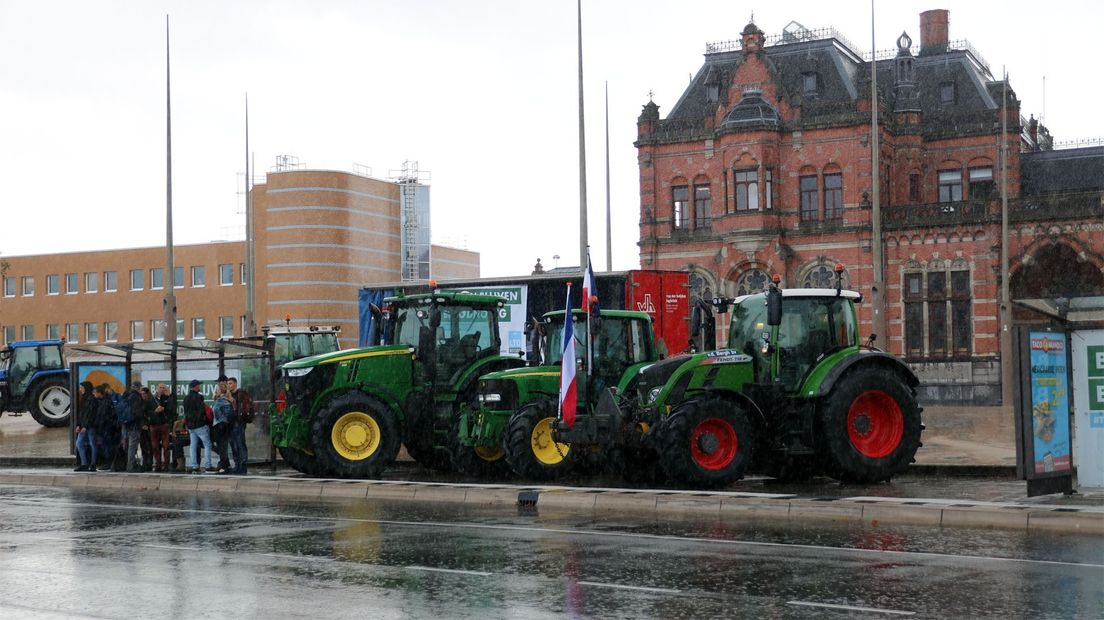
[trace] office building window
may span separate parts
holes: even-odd
[[[140,341],[144,340],[144,321],[140,320],[131,320],[131,341]]]
[[[90,343],[98,342],[99,338],[99,325],[95,322],[85,323],[85,342]]]
[[[104,323],[104,334],[105,342],[117,342],[118,338],[118,325],[116,321],[108,321]]]
[[[219,264],[219,282],[220,286],[231,286],[233,283],[233,264]]]
[[[201,265],[199,266],[191,266],[191,278],[193,287],[205,287],[205,267]]]
[[[60,339],[60,324],[47,324],[46,329],[47,339]]]
[[[758,183],[757,172],[754,170],[734,171],[734,183],[736,211],[753,211],[758,210]]]
[[[673,226],[677,229],[689,228],[688,210],[689,200],[689,188],[686,186],[677,186],[672,188],[672,208]]]
[[[185,339],[185,319],[176,319],[176,335],[177,339]]]
[[[939,203],[954,202],[962,201],[962,175],[960,170],[949,170],[938,172],[939,192]]]
[[[150,268],[150,290],[161,289],[164,287],[164,268]]]
[[[96,293],[98,290],[98,272],[87,272],[84,274],[85,288],[85,293]]]
[[[130,286],[131,290],[142,290],[144,287],[144,274],[142,269],[135,269],[130,271]]]
[[[104,271],[104,292],[115,292],[117,289],[117,272],[113,271]]]
[[[34,276],[23,276],[21,279],[21,284],[22,296],[34,296],[35,289]]]
[[[22,325],[21,328],[21,340],[34,340],[34,325]]]
[[[79,294],[79,278],[77,273],[67,273],[65,277],[66,285],[66,294]]]
[[[239,263],[240,278],[240,282],[242,285],[246,284],[247,279],[246,268],[245,263]]]
[[[173,288],[184,288],[185,273],[185,269],[181,266],[182,267],[174,267],[174,273]]]
[[[842,174],[824,174],[824,198],[825,202],[824,217],[826,221],[834,221],[842,220],[843,216],[842,187]]]
[[[819,197],[816,176],[803,176],[799,178],[800,204],[800,221],[817,221],[819,218]]]
[[[155,319],[150,321],[151,329],[151,340],[155,341],[160,340],[164,340],[165,322],[163,319]]]
[[[197,339],[202,339],[206,338],[205,325],[205,318],[192,318],[192,338]]]
[[[4,343],[7,344],[12,342],[16,340],[16,329],[14,325],[5,325],[3,328]]]
[[[60,276],[57,274],[50,274],[46,276],[46,295],[59,295]]]
[[[77,343],[79,340],[79,323],[66,323],[66,343]]]
[[[4,283],[4,297],[16,297],[16,281],[14,277],[4,277],[3,281]]]
[[[220,319],[220,338],[229,338],[233,337],[233,316],[222,316]]]

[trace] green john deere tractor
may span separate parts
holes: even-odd
[[[394,459],[402,442],[412,458],[429,467],[447,470],[451,464],[447,442],[461,403],[476,403],[478,376],[525,364],[521,358],[499,355],[498,316],[505,301],[497,297],[464,293],[438,292],[387,298],[369,342],[380,342],[377,346],[339,351],[292,361],[282,367],[287,406],[272,420],[271,438],[287,462],[304,473],[354,478],[378,476]]]
[[[569,454],[569,447],[551,440],[551,425],[557,417],[565,310],[545,314],[543,324],[546,359],[544,365],[508,370],[482,376],[479,388],[480,407],[461,411],[452,441],[454,465],[459,471],[478,476],[490,476],[507,473],[507,467],[525,478],[549,479],[564,473],[570,466],[574,456]],[[656,360],[655,339],[649,314],[640,312],[608,310],[592,321],[593,372],[588,376],[584,369],[578,373],[578,411],[591,411],[597,401],[596,397],[608,387],[620,390],[644,366]],[[577,360],[586,360],[586,312],[578,310],[572,312]]]
[[[644,368],[623,391],[602,393],[592,420],[583,415],[570,427],[558,419],[552,426],[552,438],[575,449],[591,445],[610,447],[634,445],[650,449],[663,472],[674,481],[698,487],[718,487],[740,479],[750,467],[781,478],[803,477],[823,473],[842,479],[869,482],[887,480],[907,468],[921,444],[921,410],[914,395],[918,380],[902,361],[867,344],[860,346],[855,303],[862,300],[858,292],[842,290],[838,281],[836,289],[779,289],[776,283],[766,292],[715,302],[721,312],[733,305],[727,349],[673,357]]]

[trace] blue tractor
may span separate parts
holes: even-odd
[[[34,419],[45,427],[68,426],[71,407],[70,378],[63,352],[63,340],[48,340],[13,341],[0,350],[0,411],[29,411]]]

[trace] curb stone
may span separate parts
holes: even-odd
[[[873,525],[909,525],[948,528],[1009,529],[1104,535],[1104,507],[1069,505],[1056,506],[1007,502],[910,498],[859,497],[801,497],[786,494],[590,488],[583,489],[563,486],[518,486],[498,484],[423,483],[402,481],[348,480],[246,476],[209,476],[96,472],[53,473],[0,471],[0,485],[101,489],[124,489],[166,492],[261,494],[304,499],[361,500],[391,500],[507,506],[512,505],[529,511],[578,512],[597,514],[627,513],[665,518],[683,514],[728,520],[815,520]]]

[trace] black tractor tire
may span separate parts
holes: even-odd
[[[700,488],[714,488],[724,486],[742,478],[751,460],[753,442],[751,425],[744,408],[730,399],[716,394],[702,394],[688,399],[677,405],[656,431],[656,447],[661,468],[673,481]]]
[[[287,447],[277,447],[278,452],[285,463],[294,469],[308,476],[315,477],[325,477],[326,473],[324,469],[313,454],[309,454],[295,448]]]
[[[841,480],[868,483],[886,481],[905,470],[913,460],[920,445],[921,417],[914,390],[906,384],[898,374],[887,369],[859,367],[850,371],[835,385],[824,403],[821,420],[823,444],[829,474]]]
[[[557,419],[556,403],[548,399],[542,399],[524,405],[513,414],[507,425],[503,443],[506,459],[512,471],[520,478],[545,481],[558,478],[567,474],[572,468],[574,461],[569,445],[555,443],[551,437],[551,423]]]
[[[502,479],[508,477],[511,472],[505,457],[505,452],[500,446],[495,448],[475,447],[463,445],[460,441],[459,432],[460,421],[458,417],[452,426],[449,438],[449,444],[453,470],[469,476],[485,479]]]
[[[68,381],[60,376],[52,376],[43,379],[34,386],[32,394],[28,404],[31,416],[40,424],[47,427],[57,427],[68,426],[72,409],[72,401]]]
[[[394,460],[400,444],[398,425],[392,412],[378,401],[357,393],[348,393],[335,398],[325,405],[315,417],[311,433],[315,457],[320,465],[331,475],[343,478],[377,478]]]

